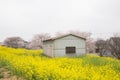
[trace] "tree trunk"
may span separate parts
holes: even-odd
[[[103,57],[103,55],[101,51],[99,55],[101,57]]]

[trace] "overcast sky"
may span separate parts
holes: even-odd
[[[30,40],[33,36],[33,35],[41,33],[49,33],[53,34],[56,32],[60,31],[65,32],[70,30],[74,30],[85,31],[93,33],[93,35],[97,35],[97,37],[103,36],[110,35],[113,33],[120,32],[120,0],[0,0],[0,41],[2,41],[7,37],[15,36],[19,36],[26,40]]]

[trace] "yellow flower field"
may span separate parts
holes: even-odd
[[[70,58],[66,57],[58,58],[51,58],[47,57],[42,54],[44,52],[41,50],[32,50],[20,49],[16,49],[4,47],[0,47],[0,67],[2,67],[7,66],[10,71],[14,73],[13,74],[17,75],[25,79],[26,80],[120,80],[120,61],[115,59],[104,57],[103,58],[93,55],[89,55],[81,57],[74,57]]]

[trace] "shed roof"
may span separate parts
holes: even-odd
[[[66,34],[61,36],[51,38],[43,41],[44,42],[49,41],[53,41],[57,39],[58,39],[71,35],[85,40],[87,39],[74,34]]]

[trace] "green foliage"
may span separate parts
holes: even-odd
[[[0,78],[3,78],[3,75],[0,74]]]

